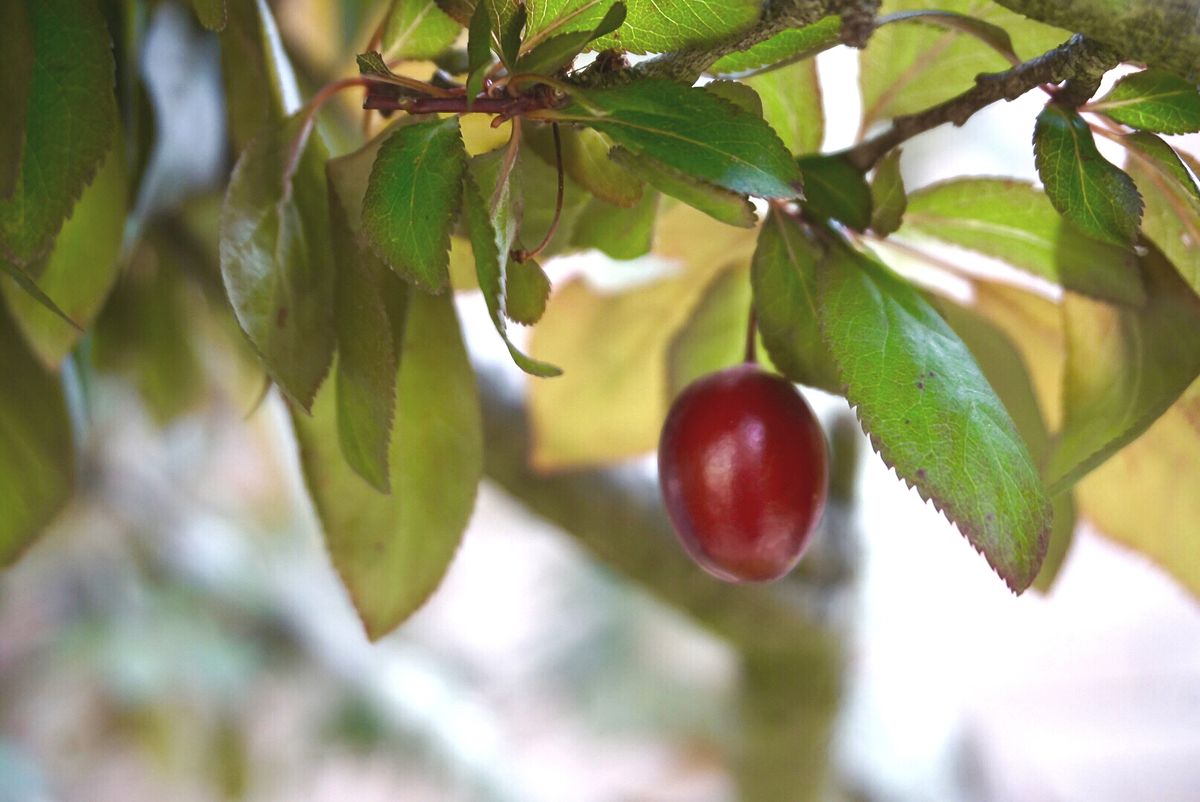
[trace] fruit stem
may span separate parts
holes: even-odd
[[[753,364],[757,363],[757,324],[756,313],[752,303],[748,315],[748,321],[744,355],[744,363]]]
[[[518,249],[511,252],[512,259],[519,263],[525,262],[539,254],[548,244],[556,232],[561,214],[564,196],[564,170],[560,130],[558,123],[552,123],[552,130],[554,143],[557,175],[557,190],[554,214],[550,225],[542,241],[534,248],[528,251]]]

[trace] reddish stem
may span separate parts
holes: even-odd
[[[542,241],[530,251],[514,250],[511,255],[516,262],[525,262],[537,255],[546,247],[556,232],[560,218],[563,204],[565,183],[560,130],[558,123],[552,123],[552,129],[555,151],[557,175],[557,189],[555,209],[552,221]]]

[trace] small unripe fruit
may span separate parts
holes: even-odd
[[[733,582],[777,580],[795,567],[822,513],[827,491],[827,454],[823,432],[811,408],[792,384],[751,364],[743,364],[702,378],[687,387],[673,403],[662,430],[658,456],[660,484],[666,507],[682,546],[699,565],[717,578]]]

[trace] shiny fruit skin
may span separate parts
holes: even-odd
[[[706,376],[688,386],[673,403],[662,430],[658,456],[660,484],[666,507],[682,546],[699,565],[717,578],[733,582],[770,581],[784,576],[796,565],[822,513],[827,491],[827,452],[823,432],[811,408],[792,384],[749,363]]]

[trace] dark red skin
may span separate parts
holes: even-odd
[[[734,582],[758,582],[778,579],[794,569],[822,513],[827,491],[827,452],[823,432],[811,408],[791,383],[748,363],[701,378],[686,388],[673,403],[662,430],[658,457],[660,484],[666,507],[683,547],[700,566],[719,579]]]

